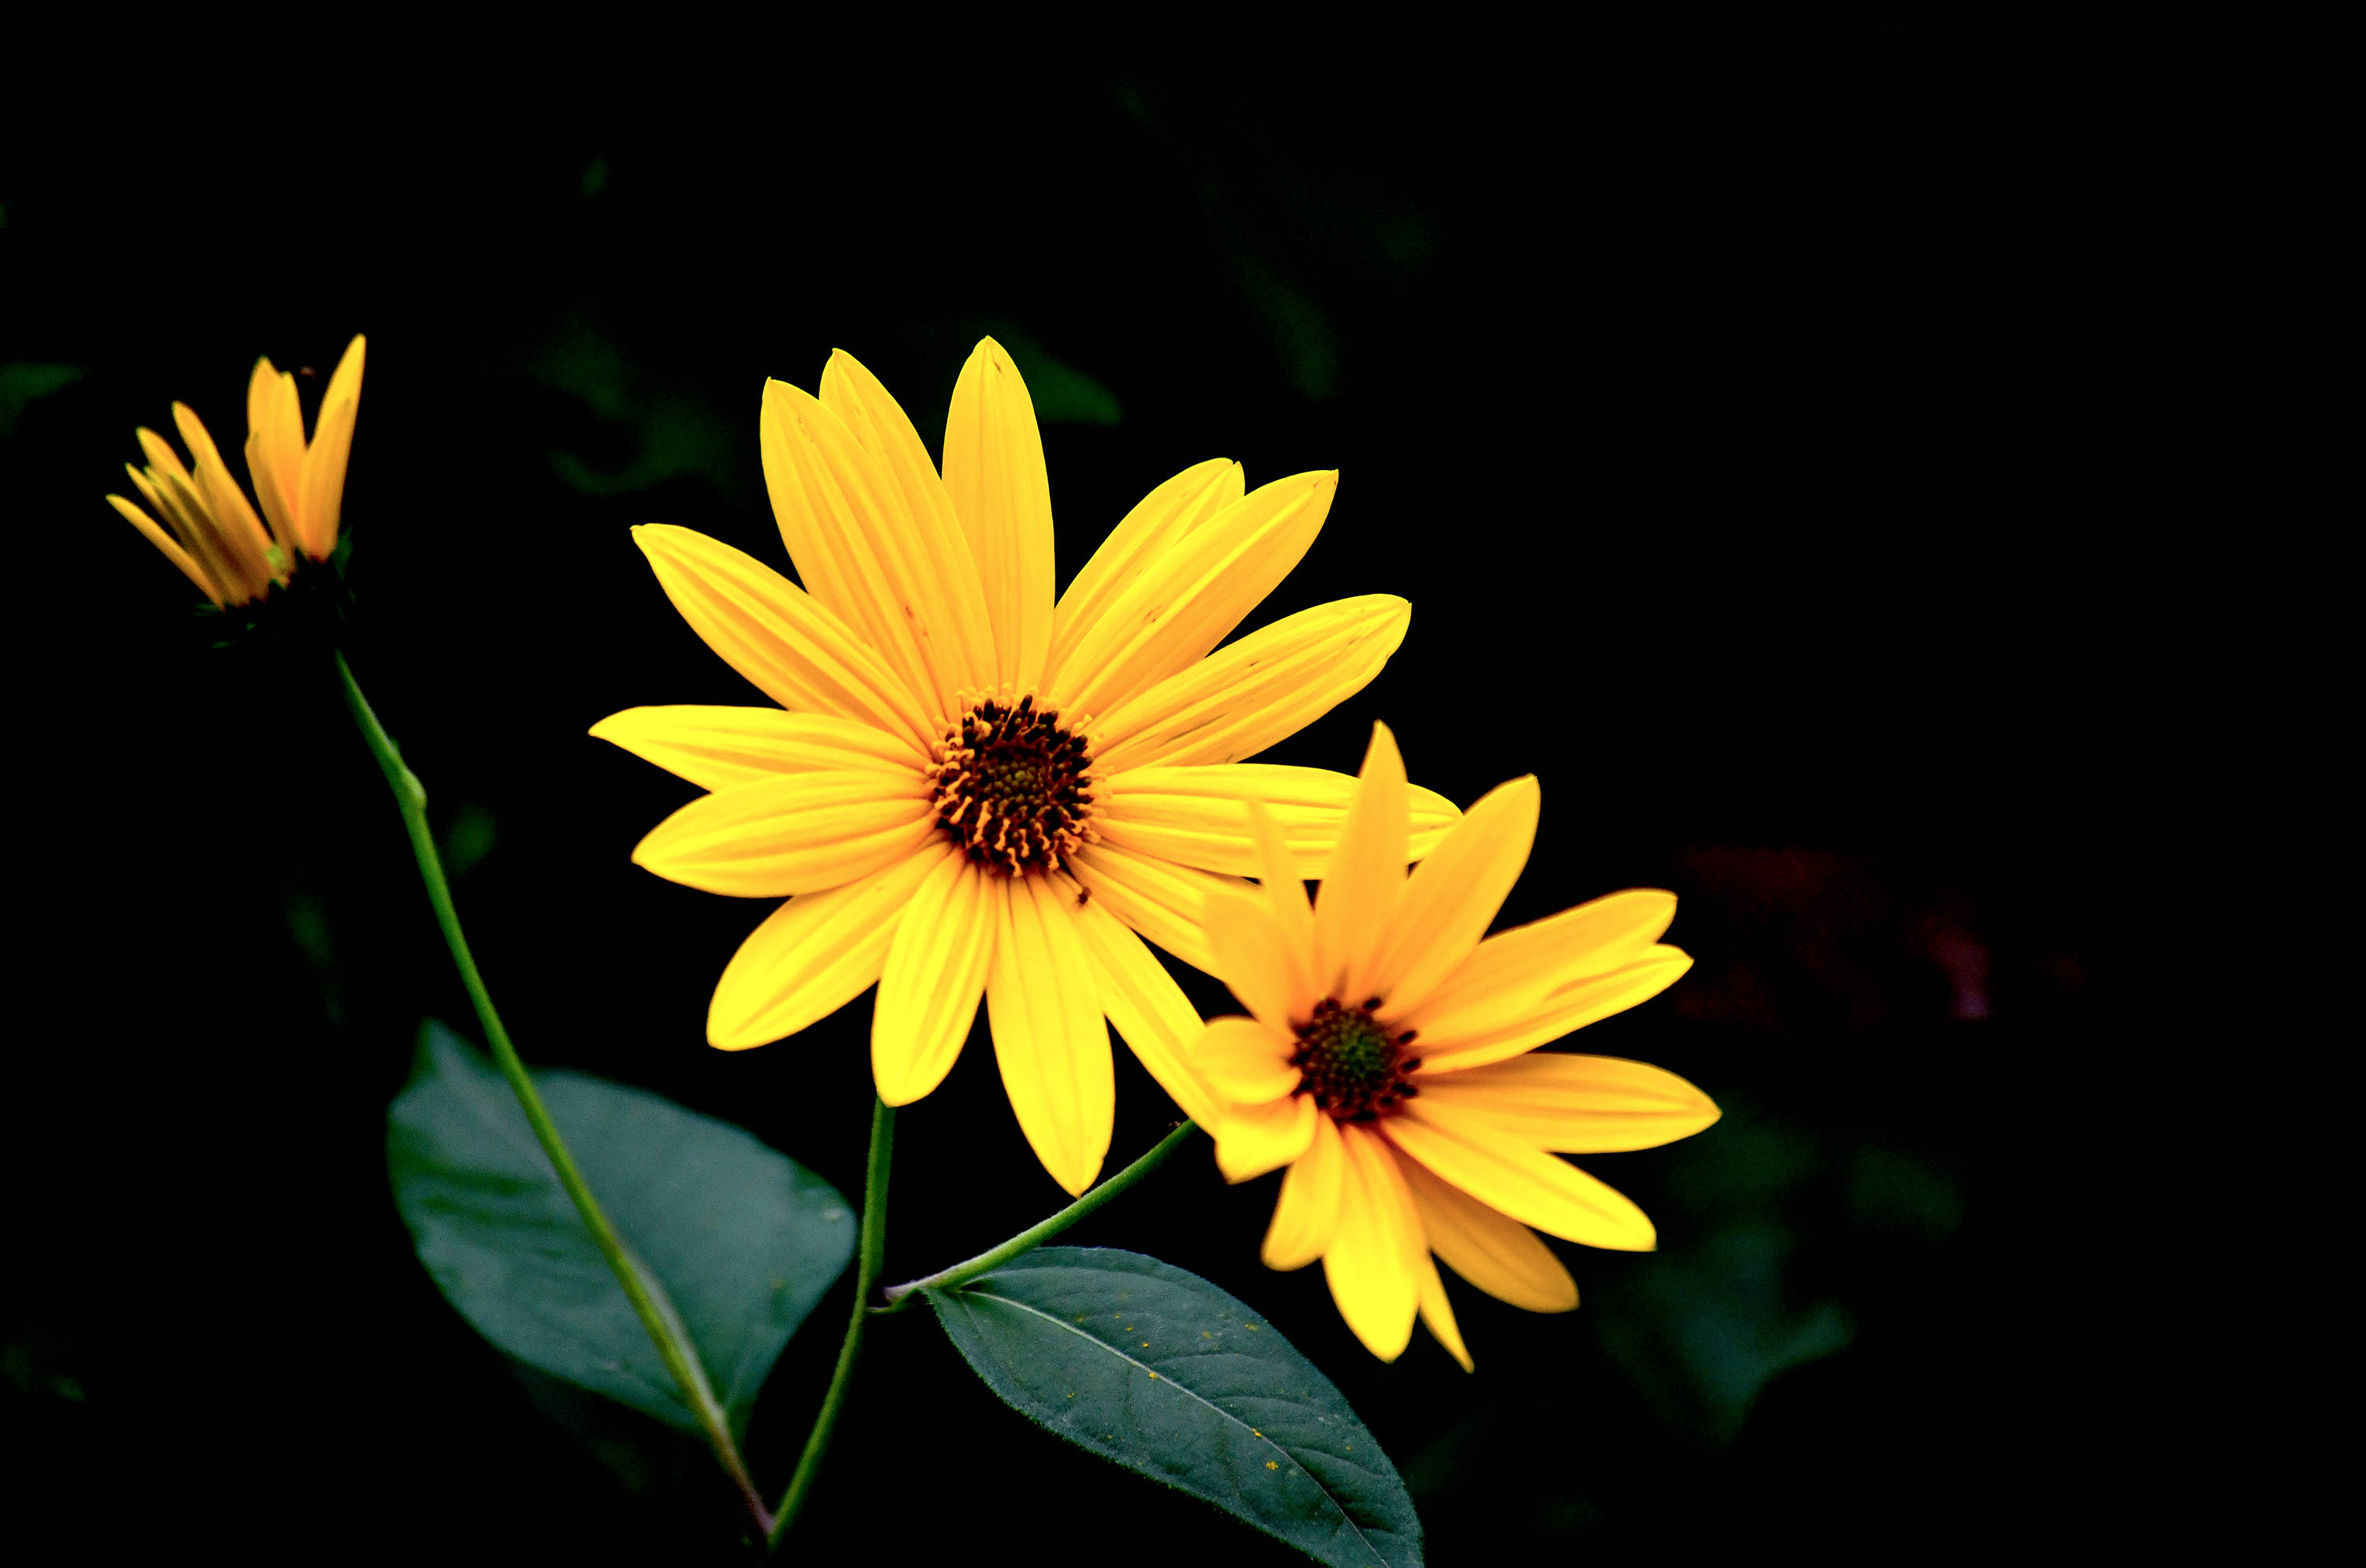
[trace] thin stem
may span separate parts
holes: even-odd
[[[988,1251],[937,1273],[885,1289],[888,1304],[878,1311],[902,1311],[925,1290],[953,1288],[991,1270],[1076,1224],[1151,1173],[1199,1129],[1188,1119],[1147,1153],[1054,1214]]]
[[[447,948],[474,1006],[480,1028],[562,1185],[702,1426],[722,1466],[738,1486],[760,1530],[769,1531],[773,1523],[746,1470],[730,1433],[727,1417],[678,1322],[652,1295],[637,1264],[604,1214],[551,1120],[500,1018],[461,929],[447,879],[425,817],[426,793],[365,698],[341,650],[335,657],[345,702],[397,799],[420,873]]]
[[[797,1466],[771,1526],[768,1543],[776,1550],[803,1507],[833,1434],[859,1355],[869,1314],[869,1297],[879,1274],[884,1253],[886,1204],[892,1154],[895,1110],[874,1097],[857,1260],[855,1291],[848,1325],[831,1381]]]

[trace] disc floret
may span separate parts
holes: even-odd
[[[1373,1017],[1381,1001],[1378,997],[1353,1007],[1326,997],[1316,1004],[1309,1022],[1294,1026],[1299,1044],[1289,1061],[1303,1074],[1294,1094],[1313,1094],[1316,1106],[1339,1122],[1369,1122],[1419,1092],[1408,1075],[1421,1065],[1407,1050],[1416,1036],[1414,1031],[1393,1032]]]
[[[1009,875],[1064,867],[1067,856],[1098,838],[1090,775],[1091,749],[1081,724],[1065,725],[1057,710],[1038,707],[1032,695],[964,698],[964,712],[933,750],[932,778],[938,827],[962,844],[972,861],[997,866]]]

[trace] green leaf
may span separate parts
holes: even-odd
[[[963,1357],[1004,1401],[1062,1437],[1144,1475],[1204,1499],[1327,1564],[1412,1568],[1421,1562],[1419,1521],[1397,1472],[1335,1386],[1256,1314],[1211,1283],[1153,1258],[1119,1249],[1040,1248],[959,1289],[927,1292],[941,1322]]]
[[[690,1431],[698,1422],[552,1171],[508,1085],[490,1062],[435,1022],[422,1029],[414,1077],[389,1111],[389,1162],[397,1201],[429,1274],[469,1323],[508,1356]],[[829,1185],[744,1132],[646,1092],[571,1072],[535,1075],[548,1110],[594,1193],[670,1313],[682,1324],[737,1432],[786,1341],[844,1269],[856,1240],[851,1209]]]

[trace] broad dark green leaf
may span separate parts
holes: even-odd
[[[928,1292],[941,1323],[967,1360],[1003,1400],[1059,1435],[1133,1471],[1207,1500],[1327,1564],[1409,1568],[1421,1562],[1419,1521],[1395,1469],[1335,1386],[1256,1314],[1209,1282],[1148,1257],[1115,1249],[1040,1248],[957,1290]]]
[[[450,1302],[497,1348],[531,1366],[688,1429],[697,1422],[557,1179],[498,1069],[438,1023],[423,1030],[413,1078],[389,1109],[389,1160],[396,1198],[424,1264]],[[789,1337],[847,1266],[858,1228],[849,1204],[827,1183],[738,1128],[699,1115],[652,1094],[568,1071],[535,1075],[547,1109],[603,1207],[694,1344],[716,1395],[739,1430],[763,1380]]]

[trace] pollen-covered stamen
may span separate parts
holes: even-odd
[[[1300,1043],[1290,1062],[1304,1075],[1294,1094],[1313,1094],[1317,1106],[1340,1122],[1370,1122],[1419,1092],[1407,1077],[1420,1063],[1407,1054],[1416,1032],[1392,1032],[1372,1016],[1381,1001],[1376,997],[1358,1006],[1346,1006],[1327,997],[1316,1004],[1311,1021],[1294,1028]]]
[[[1089,774],[1090,747],[1080,728],[1064,726],[1056,710],[1036,708],[1032,694],[1017,698],[965,698],[963,716],[933,750],[934,803],[939,827],[963,844],[970,860],[996,865],[1009,874],[1053,868],[1097,836]]]

